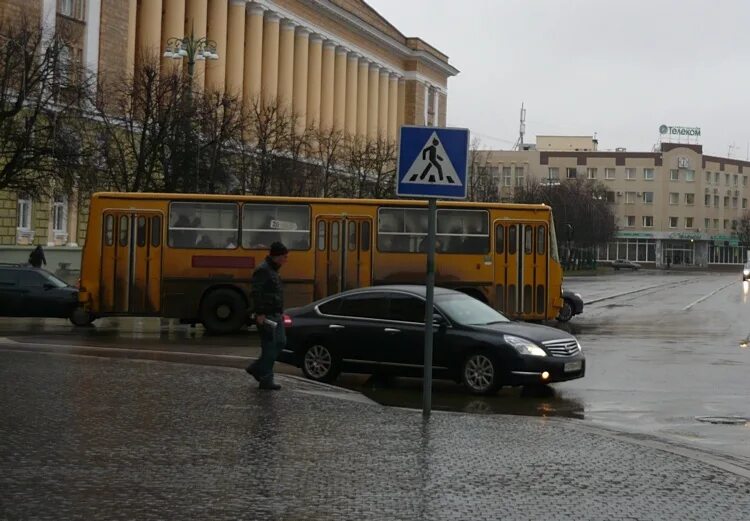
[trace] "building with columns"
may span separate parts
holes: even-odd
[[[400,124],[445,126],[446,122],[448,79],[458,73],[444,54],[418,37],[406,37],[364,1],[353,0],[1,0],[0,16],[12,19],[23,15],[40,21],[47,29],[64,28],[74,36],[70,53],[105,83],[111,78],[128,77],[145,59],[160,59],[163,67],[183,67],[182,62],[162,57],[169,39],[192,34],[196,38],[205,37],[216,43],[217,60],[196,62],[194,81],[198,87],[229,92],[244,100],[276,101],[298,116],[298,129],[310,126],[337,130],[364,138],[396,140]],[[84,238],[85,216],[77,218],[79,203],[71,194],[60,194],[50,201],[32,201],[21,194],[0,193],[0,245],[31,244],[79,246]]]

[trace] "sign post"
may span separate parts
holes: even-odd
[[[397,172],[397,195],[424,198],[428,199],[427,257],[424,358],[423,397],[423,415],[427,417],[431,411],[432,369],[434,326],[434,317],[435,252],[437,219],[437,198],[465,199],[467,195],[468,177],[467,173],[469,157],[469,129],[403,126],[400,131],[400,142]]]

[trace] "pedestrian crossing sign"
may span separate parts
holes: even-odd
[[[467,194],[467,181],[469,137],[469,129],[451,128],[402,126],[401,130],[397,171],[397,195],[402,196],[465,199]]]

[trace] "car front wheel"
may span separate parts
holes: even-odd
[[[562,322],[568,322],[572,318],[573,314],[573,308],[569,300],[565,299],[563,305],[557,317],[557,321]]]
[[[482,395],[493,394],[500,388],[500,369],[494,358],[484,352],[478,351],[469,355],[465,360],[462,369],[462,382],[469,392],[473,394]]]
[[[305,376],[311,380],[328,383],[333,382],[337,377],[340,371],[340,362],[338,358],[327,346],[316,342],[307,347],[302,356],[302,370]]]

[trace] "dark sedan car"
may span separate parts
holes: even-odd
[[[422,286],[379,286],[352,290],[288,311],[287,326],[288,345],[278,360],[300,367],[307,378],[331,383],[341,372],[386,373],[409,376],[422,376],[423,366],[425,298],[426,287]],[[474,298],[453,290],[435,288],[434,377],[444,377],[463,383],[470,392],[477,394],[493,393],[502,386],[552,383],[583,377],[585,373],[585,360],[578,342],[572,335],[551,327],[512,321],[492,308]]]
[[[15,264],[0,264],[0,316],[13,317],[35,317],[68,318],[76,325],[88,325],[93,318],[78,307],[78,290],[43,269],[35,268],[27,265]]]

